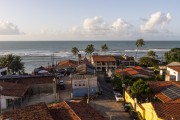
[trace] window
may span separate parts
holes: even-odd
[[[82,85],[85,86],[85,84]]]
[[[77,84],[73,85],[76,86],[77,86]]]
[[[81,84],[78,85],[81,86]]]

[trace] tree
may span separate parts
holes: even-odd
[[[157,67],[159,62],[159,61],[153,58],[149,57],[141,57],[139,60],[139,64],[140,66],[151,67]]]
[[[0,67],[8,67],[8,71],[9,70],[11,69],[13,73],[18,72],[21,70],[22,71],[24,71],[24,65],[21,61],[21,57],[20,56],[16,56],[11,54],[7,55],[6,55],[0,58]]]
[[[151,50],[147,53],[147,56],[154,58],[157,57],[156,52],[155,52]]]
[[[101,48],[102,51],[105,52],[106,55],[106,50],[107,52],[109,48],[108,47],[106,44],[106,43],[102,45]]]
[[[131,94],[133,97],[138,99],[139,100],[143,100],[143,98],[145,98],[149,97],[150,89],[149,85],[141,79],[140,79],[135,82],[133,84],[130,89],[131,89]]]
[[[135,58],[137,59],[137,53],[140,48],[144,45],[145,45],[145,43],[143,39],[139,39],[136,41],[136,45],[137,49]]]
[[[180,62],[180,48],[174,48],[172,49],[168,52],[165,53],[165,58],[167,63],[176,62]]]
[[[90,60],[91,60],[91,56],[95,49],[93,44],[91,44],[87,45],[87,47],[85,49],[86,54],[90,56]]]
[[[78,56],[79,51],[77,47],[73,47],[71,51],[75,57],[76,58],[77,54]]]

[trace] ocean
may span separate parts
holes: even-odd
[[[63,59],[75,59],[75,55],[74,57],[71,52],[72,47],[77,47],[82,55],[86,55],[85,54],[84,50],[88,44],[93,44],[95,48],[95,53],[101,54],[105,54],[101,50],[101,45],[105,43],[106,43],[109,48],[109,51],[105,53],[107,54],[116,55],[122,55],[135,56],[136,50],[136,48],[135,41],[0,41],[0,56],[9,54],[18,55],[22,57],[22,61],[24,64],[25,68],[25,72],[30,73],[32,73],[33,69],[40,66],[45,66],[52,65],[53,63],[52,64],[53,60],[55,65],[58,61],[59,61]],[[180,47],[180,41],[145,41],[145,46],[142,47],[138,52],[138,57],[141,57],[146,55],[149,50],[151,50],[155,51],[158,56],[158,59],[164,61],[164,53],[170,50],[171,48]]]

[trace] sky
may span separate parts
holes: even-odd
[[[57,40],[136,40],[140,38],[147,40],[176,40],[180,41],[180,6],[180,0],[113,0],[0,0],[0,41],[22,41]]]

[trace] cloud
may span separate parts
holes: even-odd
[[[167,24],[171,21],[172,17],[171,17],[170,13],[168,13],[166,14],[159,11],[160,12],[157,12],[151,15],[149,19],[145,22],[145,24],[140,26],[140,28],[141,32],[154,33],[162,32],[163,30],[168,31],[164,29],[166,28],[164,28],[166,24]]]
[[[25,34],[21,32],[20,32],[17,25],[14,25],[13,23],[6,21],[0,21],[0,35],[14,35]]]
[[[84,20],[83,25],[83,29],[87,32],[91,34],[102,34],[106,33],[109,29],[108,25],[101,16],[96,16],[92,18],[88,18]]]
[[[124,19],[119,18],[114,22],[113,22],[112,26],[112,30],[120,32],[126,32],[130,30],[131,27],[132,29],[132,25],[123,20]]]

